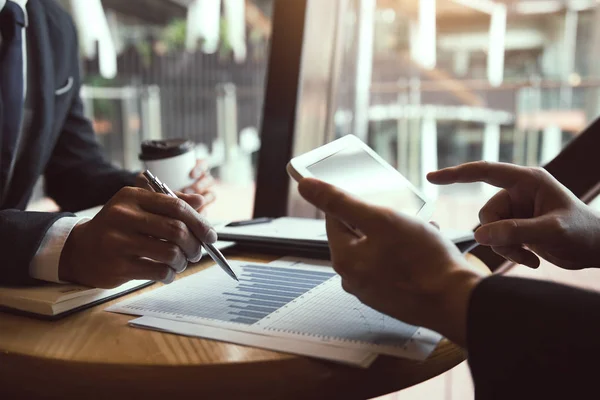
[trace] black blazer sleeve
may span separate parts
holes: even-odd
[[[469,306],[467,335],[469,362],[474,380],[477,399],[509,399],[526,398],[537,399],[600,398],[598,379],[600,368],[600,294],[552,283],[499,276],[494,276],[486,279],[475,288]]]
[[[75,55],[71,61],[75,93],[57,142],[45,171],[46,193],[53,198],[62,209],[68,211],[78,211],[106,203],[121,187],[134,185],[136,174],[115,168],[105,160],[100,146],[96,140],[94,131],[90,122],[84,115],[83,103],[79,94],[81,83],[78,59]],[[75,27],[70,20],[72,27],[72,36],[64,41],[78,48]]]

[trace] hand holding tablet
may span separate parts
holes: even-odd
[[[355,196],[361,200],[374,205],[389,208],[397,212],[419,217],[427,221],[433,212],[433,202],[429,201],[414,185],[368,146],[355,136],[348,135],[293,159],[289,163],[287,167],[288,174],[297,182],[306,177],[312,177],[333,185]]]

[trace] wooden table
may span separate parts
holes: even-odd
[[[259,398],[263,399],[320,398],[363,399],[396,391],[432,378],[454,367],[465,359],[464,350],[444,339],[432,355],[423,363],[385,356],[380,356],[369,369],[354,368],[309,358],[212,341],[132,328],[127,325],[132,316],[114,314],[102,311],[110,304],[121,301],[123,297],[55,322],[49,322],[0,313],[0,398],[27,398],[37,396],[71,398],[157,398]],[[270,262],[275,257],[261,256],[233,255],[231,259],[259,262]],[[184,276],[197,272],[211,263],[208,259],[187,270]],[[152,290],[161,284],[156,284],[143,290]],[[139,291],[128,296],[135,296],[143,291]],[[2,393],[14,395],[6,397]]]

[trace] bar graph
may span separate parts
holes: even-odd
[[[152,317],[224,329],[223,340],[236,342],[227,332],[245,332],[254,335],[251,340],[255,343],[263,345],[272,337],[288,340],[290,344],[297,352],[303,342],[324,343],[351,349],[366,350],[375,353],[406,356],[411,358],[422,359],[434,349],[440,339],[440,335],[403,322],[382,314],[361,303],[357,298],[345,292],[341,284],[341,277],[330,268],[316,265],[300,263],[289,266],[234,262],[232,265],[240,281],[233,280],[216,266],[204,270],[157,289],[123,301],[108,308],[108,311]]]
[[[243,271],[240,277],[240,283],[235,290],[223,292],[223,294],[230,309],[228,321],[250,325],[255,323],[336,275],[331,272],[324,272],[252,265],[242,267]]]
[[[278,267],[266,265],[241,264],[236,270],[240,282],[235,282],[227,276],[217,267],[212,268],[151,292],[124,302],[115,307],[114,311],[134,314],[201,322],[215,321],[248,325],[252,325],[335,276],[335,272],[322,269],[305,269]]]

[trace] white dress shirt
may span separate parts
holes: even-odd
[[[29,276],[35,279],[58,283],[62,283],[59,278],[59,263],[61,254],[65,243],[73,228],[79,224],[87,221],[90,218],[69,217],[65,217],[60,219],[50,227],[42,241],[29,267]],[[26,27],[22,30],[23,39],[24,81],[24,95],[27,96],[27,85],[28,81]],[[28,21],[28,16],[26,8],[28,0],[0,0],[0,11],[3,9],[7,1],[11,1],[19,5],[23,9],[25,16],[25,20]],[[0,46],[2,46],[2,38],[0,34]],[[24,135],[21,131],[19,136]]]

